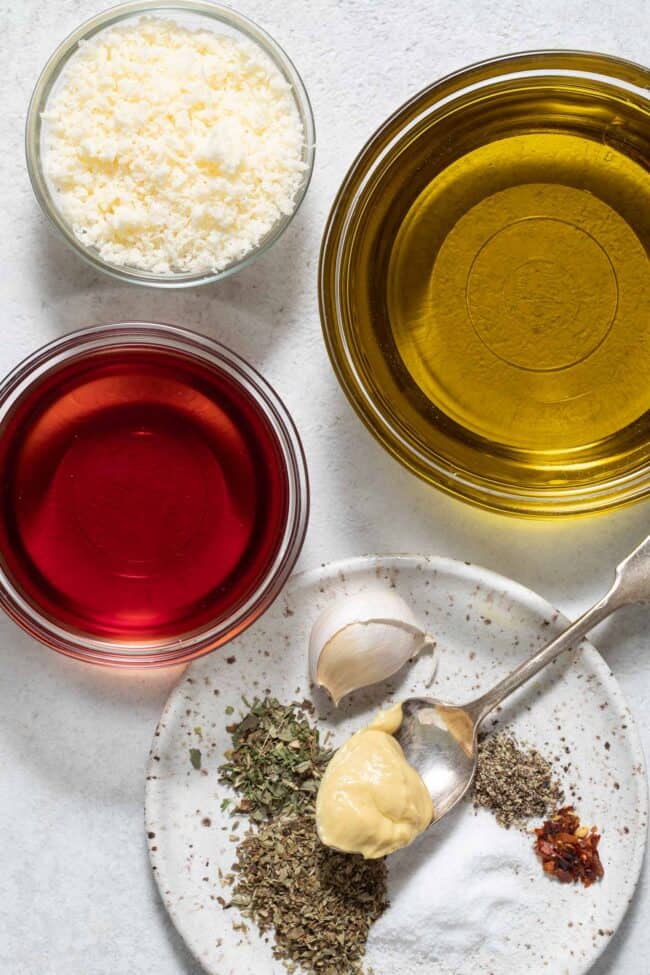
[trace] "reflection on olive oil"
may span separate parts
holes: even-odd
[[[584,136],[561,131],[539,131],[500,137],[463,155],[433,177],[410,206],[396,232],[387,269],[387,313],[395,346],[407,371],[430,403],[470,438],[490,441],[488,454],[515,457],[521,482],[559,479],[568,465],[586,472],[612,462],[620,440],[623,453],[635,447],[633,424],[650,409],[650,265],[646,249],[650,236],[650,177],[643,165],[613,147]],[[638,430],[646,445],[648,431]]]

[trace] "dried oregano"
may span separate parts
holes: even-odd
[[[253,919],[262,933],[272,929],[275,935],[274,956],[313,975],[356,975],[362,971],[361,965],[370,926],[388,906],[386,895],[386,868],[383,860],[364,860],[360,857],[335,852],[322,845],[318,839],[313,813],[279,818],[251,833],[239,844],[233,869],[235,877],[231,905],[238,907],[244,916]]]
[[[266,698],[251,704],[243,700],[249,711],[241,720],[227,728],[232,738],[232,748],[225,752],[226,762],[219,768],[219,781],[237,791],[243,797],[232,812],[248,814],[255,821],[262,822],[274,815],[286,812],[298,813],[314,806],[319,781],[331,756],[331,752],[321,747],[318,730],[311,725],[305,713],[310,703],[282,705],[274,698]]]

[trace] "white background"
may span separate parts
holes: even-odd
[[[33,198],[25,170],[22,143],[24,118],[31,89],[52,48],[81,21],[103,8],[108,0],[0,0],[1,108],[0,117],[1,234],[0,287],[0,372],[4,373],[37,346],[72,329],[100,321],[143,319],[180,323],[221,339],[261,369],[286,401],[304,438],[313,488],[312,518],[300,566],[366,552],[428,552],[472,560],[522,581],[574,616],[605,590],[615,563],[649,530],[648,504],[612,514],[560,524],[523,522],[478,512],[421,484],[384,454],[357,420],[339,390],[323,349],[317,310],[316,273],[319,239],[330,202],[353,156],[384,117],[410,95],[447,72],[485,57],[528,48],[587,47],[650,63],[650,3],[646,0],[347,0],[242,0],[240,9],[269,30],[294,58],[313,101],[318,143],[314,180],[303,208],[284,238],[257,264],[222,284],[175,295],[118,284],[87,269],[52,235]],[[39,647],[6,621],[0,624],[0,974],[14,975],[198,975],[198,970],[167,921],[150,877],[142,824],[144,766],[155,722],[178,670],[135,675],[84,667]],[[648,752],[650,695],[649,614],[630,609],[600,629],[595,640],[619,678],[638,720]],[[650,953],[648,869],[624,925],[594,970],[594,975],[646,975]]]

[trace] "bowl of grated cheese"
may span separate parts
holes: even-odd
[[[263,29],[231,9],[206,0],[138,1],[115,6],[85,22],[63,41],[48,61],[35,86],[26,121],[26,162],[36,198],[56,229],[86,262],[109,275],[132,283],[171,288],[193,286],[221,279],[250,264],[279,238],[299,208],[312,176],[315,145],[313,114],[303,82],[288,56]]]

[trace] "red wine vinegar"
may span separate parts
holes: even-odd
[[[125,349],[94,352],[53,371],[23,395],[6,421],[0,444],[2,499],[0,514],[0,551],[5,570],[24,598],[56,624],[96,638],[151,641],[189,633],[227,614],[248,598],[278,551],[286,520],[288,484],[280,445],[268,421],[250,395],[228,375],[187,354],[160,349]]]

